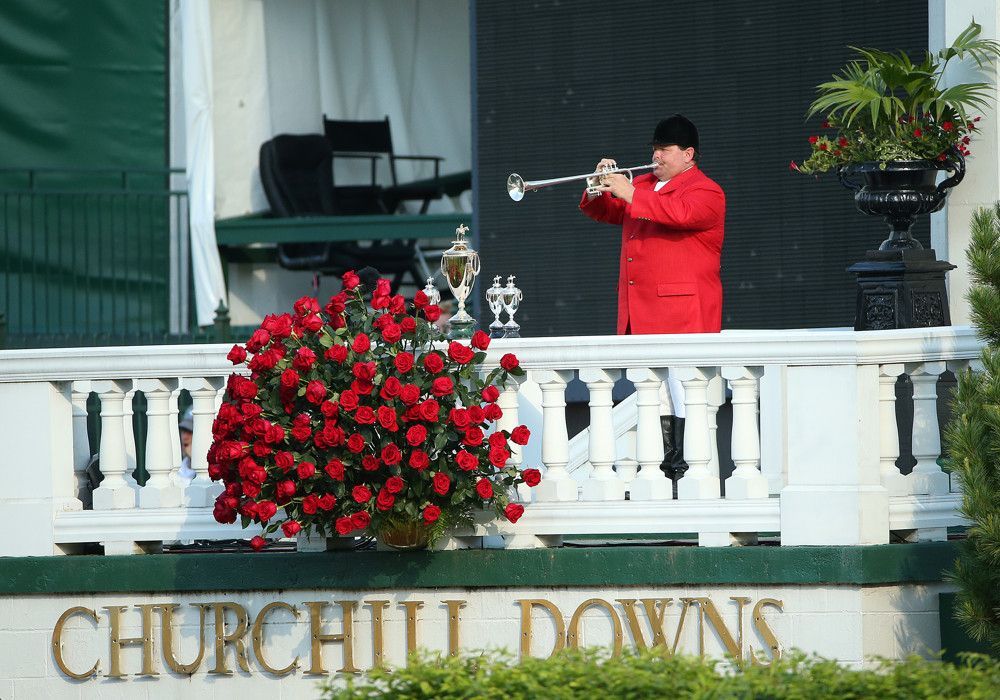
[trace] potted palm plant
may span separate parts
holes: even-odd
[[[980,118],[972,113],[988,104],[991,83],[974,81],[944,87],[943,80],[948,65],[955,60],[972,59],[980,69],[988,68],[1000,54],[1000,42],[981,38],[981,26],[973,21],[950,45],[934,54],[926,51],[922,60],[916,63],[905,53],[852,47],[858,56],[831,80],[818,85],[819,94],[808,110],[807,117],[822,115],[828,133],[810,136],[811,154],[802,164],[791,163],[791,169],[808,174],[837,171],[842,183],[855,191],[855,202],[862,213],[885,217],[891,232],[879,250],[918,249],[923,246],[909,234],[915,217],[938,210],[944,205],[948,189],[958,184],[965,174],[965,157]],[[949,176],[937,184],[937,174],[945,170]]]

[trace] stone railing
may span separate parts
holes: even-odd
[[[937,380],[946,370],[959,371],[976,362],[981,345],[969,328],[936,328],[859,333],[849,330],[731,331],[710,335],[545,338],[493,341],[486,363],[496,363],[504,352],[516,352],[528,375],[501,395],[502,428],[527,423],[534,435],[527,449],[511,458],[519,465],[543,467],[543,483],[521,497],[534,499],[517,524],[487,521],[442,542],[442,546],[553,546],[567,536],[691,533],[703,547],[753,542],[762,533],[777,533],[782,545],[861,544],[888,542],[892,531],[901,539],[944,539],[949,526],[960,525],[956,487],[937,463],[941,450],[937,409]],[[208,480],[205,456],[226,376],[233,371],[222,345],[0,351],[0,417],[6,448],[0,459],[0,522],[7,526],[0,555],[41,555],[78,551],[83,543],[102,543],[106,554],[156,550],[163,542],[247,538],[254,532],[214,523],[211,505],[221,486]],[[662,471],[661,387],[668,374],[683,384],[686,419],[683,454],[690,468],[677,484],[677,498]],[[904,373],[913,383],[911,451],[917,463],[906,476],[897,468],[900,428],[897,424],[896,381]],[[184,487],[178,479],[177,396],[185,388],[193,400],[193,481]],[[94,392],[100,399],[100,468],[104,479],[92,494],[92,508],[83,508],[85,471],[92,456],[87,433],[87,398]],[[589,427],[570,441],[566,421],[566,386],[576,378],[587,387]],[[140,487],[132,475],[137,463],[131,405],[136,391],[146,400],[145,483]],[[717,413],[725,403],[732,408],[731,464],[720,464]],[[633,393],[614,406],[613,395]]]

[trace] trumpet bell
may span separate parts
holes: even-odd
[[[514,173],[508,177],[507,184],[507,190],[511,199],[516,202],[521,201],[524,196],[524,181],[518,174]]]

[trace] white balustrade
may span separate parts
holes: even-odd
[[[82,509],[85,501],[89,506],[92,498],[88,486],[88,479],[86,471],[91,458],[88,431],[88,416],[87,405],[92,385],[91,381],[84,380],[70,383],[73,429],[72,438],[73,451],[74,491],[76,503],[69,503],[65,506],[65,510],[73,510]]]
[[[906,369],[913,385],[913,425],[912,454],[916,461],[908,480],[913,494],[940,495],[950,492],[950,485],[948,475],[942,471],[937,461],[941,453],[941,445],[937,412],[937,382],[946,367],[944,362],[925,362],[906,365]]]
[[[625,484],[613,470],[615,440],[613,432],[612,399],[612,391],[615,383],[621,376],[621,371],[592,368],[585,368],[580,371],[580,379],[587,385],[589,393],[590,420],[589,439],[589,459],[592,470],[589,478],[582,485],[582,500],[595,501],[623,500],[625,496]]]
[[[222,391],[225,381],[222,377],[194,377],[181,379],[180,387],[188,390],[192,398],[192,418],[191,467],[196,475],[184,490],[184,502],[187,507],[206,507],[213,506],[215,499],[223,490],[222,483],[210,481],[207,470],[207,453],[212,443],[212,425],[217,412],[216,399]]]
[[[565,469],[568,462],[568,437],[565,414],[566,405],[565,394],[566,386],[573,376],[573,371],[557,370],[538,370],[531,373],[532,380],[538,384],[542,392],[543,423],[542,430],[542,459],[545,469],[542,481],[535,489],[535,498],[540,501],[576,501],[578,496],[576,483]]]
[[[897,363],[879,365],[879,424],[880,446],[880,472],[881,482],[890,495],[897,496],[909,495],[910,486],[906,476],[901,473],[897,465],[897,461],[900,455],[899,432],[896,415],[896,387],[898,378],[904,373],[904,365]]]
[[[141,508],[168,508],[181,506],[181,489],[169,478],[174,466],[172,441],[178,440],[177,431],[171,432],[169,417],[172,410],[176,413],[176,403],[171,407],[172,392],[176,389],[177,380],[169,379],[141,379],[137,381],[137,390],[142,391],[146,397],[148,417],[145,456],[145,468],[149,478],[139,492],[139,504]]]
[[[99,463],[101,472],[104,477],[99,486],[93,493],[93,506],[95,510],[129,509],[136,507],[136,493],[131,484],[126,481],[125,474],[128,465],[126,460],[125,397],[131,386],[131,381],[97,380],[92,383],[93,391],[97,392],[101,402],[101,440],[99,452]],[[131,434],[131,421],[128,427]]]
[[[718,471],[713,474],[710,468],[713,456],[710,431],[708,390],[709,384],[717,375],[716,368],[696,367],[677,368],[675,375],[682,383],[684,387],[686,416],[684,436],[684,459],[690,468],[677,483],[678,499],[708,499],[719,498],[721,492]]]
[[[635,501],[666,500],[673,498],[671,484],[660,468],[664,458],[662,431],[660,420],[660,392],[662,384],[667,378],[667,369],[632,368],[627,370],[626,376],[635,385],[637,414],[636,445],[635,458],[639,465],[639,472],[629,485],[630,498]]]
[[[762,498],[768,498],[768,482],[760,470],[760,442],[758,430],[758,383],[763,373],[762,369],[743,367],[724,367],[721,374],[730,384],[732,391],[732,405],[733,425],[731,441],[731,452],[735,468],[732,475],[725,482],[726,498],[734,500]]]
[[[707,418],[709,430],[709,442],[711,453],[711,458],[709,464],[709,471],[717,479],[721,479],[718,443],[718,429],[717,418],[719,409],[726,401],[726,383],[722,376],[717,374],[709,382],[707,389]]]

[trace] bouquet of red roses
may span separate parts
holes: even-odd
[[[251,376],[231,375],[226,397],[213,424],[213,443],[208,453],[209,476],[226,484],[215,504],[214,517],[221,523],[263,523],[267,535],[279,529],[289,538],[304,530],[326,535],[376,534],[388,528],[417,525],[428,528],[432,539],[447,528],[469,523],[477,510],[491,509],[515,523],[524,507],[508,500],[513,487],[523,482],[533,487],[540,480],[539,470],[510,466],[511,444],[526,445],[530,434],[523,424],[509,432],[494,428],[502,413],[497,401],[510,376],[524,375],[514,354],[504,354],[499,366],[484,376],[481,367],[491,338],[478,330],[468,345],[454,341],[446,344],[435,323],[441,312],[421,290],[409,305],[402,295],[391,295],[389,281],[379,278],[368,299],[355,272],[343,275],[343,288],[321,309],[317,299],[305,296],[294,303],[294,313],[268,316],[244,346],[235,345],[227,357],[235,364],[247,363]],[[256,550],[267,542],[259,535],[250,541]]]

